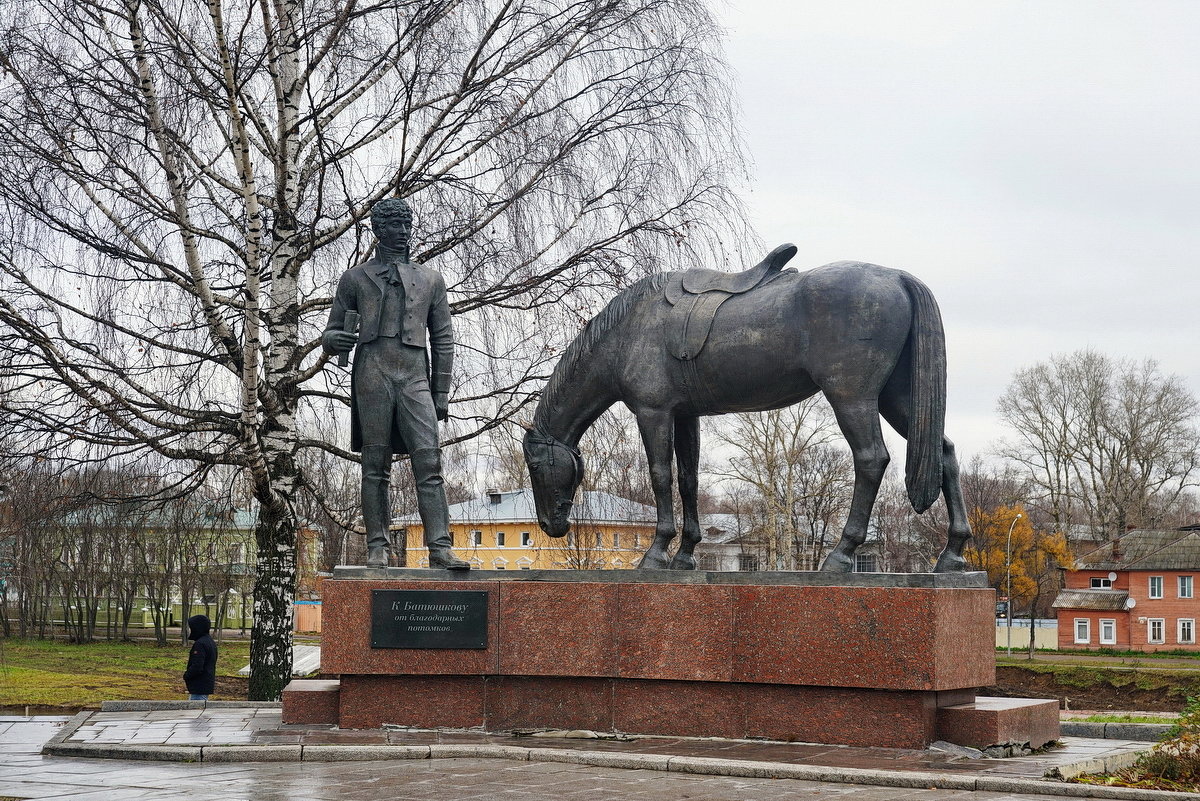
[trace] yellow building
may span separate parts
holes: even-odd
[[[451,536],[456,554],[471,563],[473,569],[626,569],[635,567],[653,539],[656,520],[656,509],[603,492],[579,492],[571,516],[571,531],[566,538],[552,538],[542,532],[537,523],[532,490],[511,491],[487,490],[485,497],[449,506]],[[392,526],[398,542],[407,531],[406,567],[428,567],[428,554],[423,542],[423,528],[417,515],[396,518]]]

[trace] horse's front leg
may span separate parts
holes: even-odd
[[[637,421],[648,459],[651,482],[657,509],[657,521],[655,537],[639,564],[639,569],[667,569],[670,561],[668,549],[676,534],[672,498],[672,471],[671,462],[674,432],[673,416],[669,413],[651,410],[637,411]]]
[[[679,549],[670,563],[671,569],[695,570],[694,549],[702,538],[698,513],[698,472],[700,448],[699,429],[699,417],[677,417],[675,421],[675,451],[677,460],[679,492],[682,500],[683,526]]]

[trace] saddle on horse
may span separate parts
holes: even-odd
[[[665,298],[670,308],[667,325],[667,349],[672,356],[683,361],[694,359],[699,355],[706,343],[719,307],[733,295],[742,294],[769,283],[781,273],[785,264],[796,254],[797,248],[789,243],[778,247],[756,266],[739,273],[728,273],[706,269],[694,269],[674,274],[665,289]]]

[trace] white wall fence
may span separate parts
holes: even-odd
[[[1054,649],[1058,648],[1058,629],[1057,620],[1051,619],[1037,619],[1033,628],[1035,648]],[[1013,619],[1011,631],[1011,648],[1016,649],[1022,649],[1027,650],[1029,646],[1030,623],[1028,619]],[[996,619],[996,647],[1005,649],[1009,643],[1009,634],[1008,621],[1004,619]]]

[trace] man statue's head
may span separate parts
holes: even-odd
[[[371,209],[371,222],[373,231],[381,244],[390,251],[402,253],[405,260],[407,260],[412,224],[412,210],[402,198],[387,198],[376,203]]]

